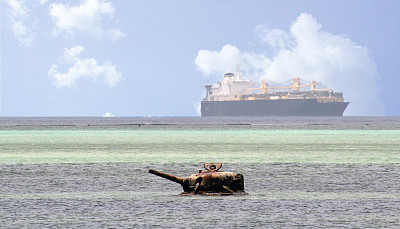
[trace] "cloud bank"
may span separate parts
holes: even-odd
[[[110,62],[106,62],[102,65],[98,65],[96,60],[92,58],[81,59],[79,56],[84,49],[84,47],[80,46],[76,46],[69,49],[64,49],[63,55],[63,59],[66,64],[72,65],[67,72],[63,73],[58,72],[58,65],[52,65],[49,71],[48,70],[48,75],[56,80],[55,83],[57,87],[71,87],[78,79],[83,78],[89,78],[96,81],[98,77],[102,77],[106,81],[108,85],[113,86],[120,81],[121,77],[121,73],[116,70],[116,66],[111,64]]]
[[[115,29],[110,29],[104,30],[101,25],[101,21],[104,16],[113,17],[115,10],[111,3],[103,0],[83,0],[80,5],[76,6],[70,6],[63,4],[59,3],[59,4],[54,3],[49,6],[49,15],[52,17],[56,27],[53,31],[53,35],[57,35],[64,32],[73,36],[75,32],[79,32],[88,33],[92,36],[98,38],[108,37],[113,40],[117,40],[124,36],[124,33],[119,30]]]
[[[28,8],[27,8],[24,0],[4,0],[7,5],[7,14],[10,24],[10,28],[13,32],[16,39],[21,43],[26,46],[30,47],[33,43],[35,35],[33,29],[31,29],[34,25],[34,21],[28,13]]]
[[[384,115],[384,107],[378,96],[379,89],[376,82],[378,76],[376,66],[369,56],[367,48],[359,46],[344,35],[336,35],[323,31],[322,27],[312,15],[303,13],[292,24],[289,32],[278,29],[271,29],[264,26],[257,26],[256,31],[262,44],[266,44],[266,51],[273,53],[269,56],[252,52],[242,52],[236,46],[228,44],[218,51],[200,50],[195,60],[195,64],[198,70],[202,72],[204,76],[217,76],[219,80],[224,72],[233,72],[237,63],[241,63],[241,70],[248,72],[250,77],[254,78],[271,80],[281,82],[288,80],[295,77],[299,77],[309,81],[314,80],[319,81],[326,85],[331,84],[334,91],[340,91],[344,92],[345,99],[351,103],[345,113],[347,115]]]

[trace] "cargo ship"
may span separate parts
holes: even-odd
[[[257,84],[247,79],[240,79],[239,74],[239,66],[235,73],[225,73],[222,81],[215,84],[202,84],[206,89],[206,96],[201,102],[201,116],[342,116],[349,103],[344,101],[343,92],[333,92],[333,90],[325,87],[319,82],[312,81],[310,82],[297,78],[281,83],[261,80],[260,87],[253,87]]]

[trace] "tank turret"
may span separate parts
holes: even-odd
[[[185,178],[178,177],[164,173],[151,169],[147,172],[159,176],[177,183],[181,184],[184,191],[180,195],[192,195],[196,194],[207,195],[246,195],[244,188],[244,179],[242,174],[236,174],[238,173],[220,171],[218,170],[222,167],[222,163],[206,163],[202,165],[204,165],[205,171],[201,170],[200,169],[199,173],[193,174]]]

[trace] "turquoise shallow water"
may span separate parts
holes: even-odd
[[[149,123],[138,120],[123,120],[123,126],[105,125],[90,119],[90,128],[85,124],[88,120],[64,120],[62,125],[52,119],[39,119],[44,125],[31,125],[29,120],[15,120],[0,131],[0,223],[5,228],[200,228],[211,226],[225,228],[253,227],[257,228],[280,227],[317,227],[396,228],[400,222],[400,131],[384,121],[378,123],[373,120],[355,119],[348,121],[322,119],[281,120],[271,128],[268,120],[250,120],[250,126],[246,120],[221,120],[225,124],[221,126],[200,121],[195,125],[169,125],[173,121],[156,119]],[[196,172],[201,168],[203,162],[223,162],[223,170],[242,173],[245,178],[245,188],[249,195],[237,197],[187,197],[177,196],[183,190],[179,185],[147,173],[149,168],[184,177]],[[145,123],[146,129],[136,123]]]
[[[176,163],[181,163],[211,161],[222,161],[226,163],[242,163],[301,162],[326,163],[400,163],[400,130],[241,130],[228,130],[223,130],[79,130],[46,130],[34,131],[30,130],[6,131],[0,131],[0,163],[6,164],[27,163],[78,163],[101,162]]]

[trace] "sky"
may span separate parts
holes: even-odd
[[[248,74],[249,79],[259,83],[263,79],[282,82],[298,77],[308,81],[315,80],[339,92],[344,92],[345,101],[351,102],[343,115],[350,116],[400,116],[400,1],[383,0],[323,1],[316,0],[282,1],[255,0],[251,1],[227,0],[183,1],[174,0],[122,1],[100,0],[1,0],[0,79],[0,116],[199,116],[200,102],[205,95],[205,89],[200,85],[220,82],[225,72],[234,72],[239,63],[241,76]]]

